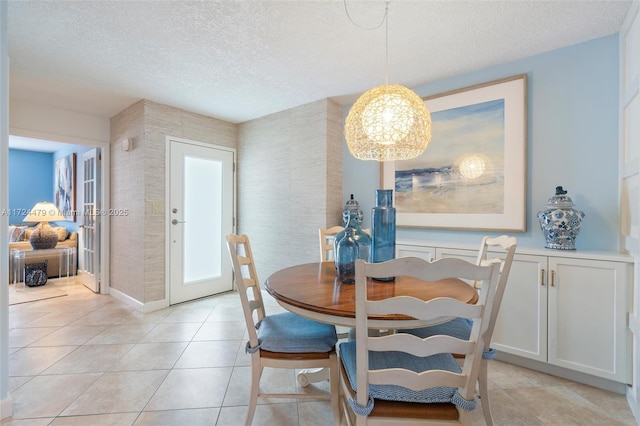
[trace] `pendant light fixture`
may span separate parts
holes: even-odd
[[[388,84],[388,7],[389,1],[386,1],[384,18],[385,28],[386,70],[386,84],[372,88],[363,94],[350,109],[345,122],[344,133],[345,139],[350,152],[355,158],[362,160],[389,161],[402,160],[414,158],[423,153],[431,139],[431,116],[423,100],[413,91],[403,86],[395,84]],[[345,11],[351,22],[355,24],[349,15],[345,0]]]

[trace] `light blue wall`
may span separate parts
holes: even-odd
[[[40,201],[54,202],[54,173],[56,160],[72,153],[76,153],[76,211],[82,203],[82,178],[83,174],[82,161],[82,154],[94,148],[76,145],[68,145],[53,153],[48,153],[11,149],[9,151],[9,224],[22,223],[27,211]],[[67,227],[71,231],[77,231],[80,219],[78,216],[76,221],[59,222],[59,225]]]
[[[536,215],[537,211],[542,210],[558,185],[562,185],[573,200],[576,208],[586,213],[576,244],[577,250],[619,250],[618,151],[618,35],[613,35],[566,48],[420,86],[414,89],[418,95],[424,97],[520,74],[528,74],[528,96],[527,184],[526,203],[527,219],[526,232],[513,234],[518,238],[519,246],[541,248],[545,243]],[[370,226],[370,211],[374,204],[375,191],[379,186],[380,172],[379,163],[354,160],[344,144],[344,200],[353,192],[365,213],[365,228]],[[438,241],[451,241],[477,243],[482,235],[498,235],[494,232],[398,228],[396,238]],[[345,117],[350,106],[346,106]]]
[[[36,152],[13,149],[9,149],[8,163],[9,175],[9,224],[21,223],[29,210],[39,201],[53,201],[52,191],[53,183],[53,155],[49,153]]]

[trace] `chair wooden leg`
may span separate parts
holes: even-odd
[[[492,417],[490,406],[488,390],[488,360],[483,360],[482,359],[478,378],[480,401],[481,399],[482,408],[485,420],[487,426],[493,426],[493,422]]]
[[[340,425],[340,374],[339,372],[337,355],[335,352],[330,355],[331,364],[330,371],[330,392],[331,402],[334,418],[334,424],[338,426]]]
[[[245,422],[245,426],[251,426],[255,412],[260,388],[260,382],[262,370],[262,366],[260,362],[259,355],[252,355],[251,374],[251,382],[250,397],[249,401],[247,414]]]

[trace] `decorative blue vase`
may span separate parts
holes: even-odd
[[[341,233],[337,234],[334,243],[335,261],[338,277],[342,283],[355,283],[355,260],[360,259],[368,261],[370,254],[371,240],[369,236],[361,229],[357,211],[351,210],[352,211],[345,210],[344,214],[346,227]]]
[[[584,212],[574,209],[572,200],[561,185],[556,188],[556,194],[548,200],[547,208],[537,213],[541,228],[546,240],[545,248],[560,250],[575,250],[575,240],[579,233],[582,220],[585,216]]]
[[[337,275],[341,282],[346,283],[355,283],[355,261],[359,256],[358,245],[350,230],[348,230],[338,244],[336,254]]]
[[[372,220],[371,237],[372,241],[370,262],[375,263],[391,260],[395,258],[396,220],[396,210],[393,206],[393,190],[379,189],[376,192],[376,205],[372,210]],[[386,278],[375,278],[381,281],[392,281],[395,277],[388,277]]]

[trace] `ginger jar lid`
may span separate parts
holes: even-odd
[[[552,208],[573,208],[574,204],[571,198],[565,194],[568,192],[561,186],[556,186],[556,194],[548,199],[547,207]]]
[[[363,220],[363,211],[360,209],[359,204],[354,198],[354,194],[351,194],[350,198],[345,204],[343,212],[343,221],[345,226],[350,216],[357,218],[359,223],[361,224]]]

